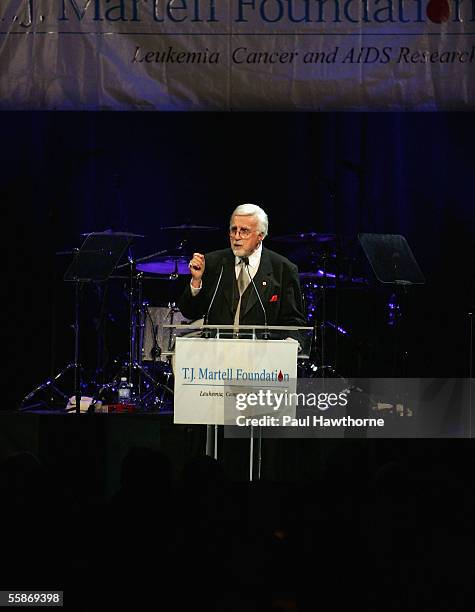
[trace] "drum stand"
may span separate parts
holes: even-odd
[[[74,361],[70,363],[52,378],[48,379],[43,383],[38,386],[23,399],[20,405],[20,411],[31,409],[38,406],[24,405],[38,393],[46,389],[50,389],[59,395],[62,400],[68,402],[70,398],[59,389],[54,383],[64,376],[70,370],[74,370],[74,393],[76,410],[76,414],[80,414],[81,390],[81,367],[79,361],[79,344],[80,322],[79,314],[80,310],[80,290],[81,280],[75,279],[75,320],[72,326],[74,333]],[[75,258],[79,253],[79,249],[75,249]]]
[[[61,400],[62,407],[68,403],[69,399],[68,395],[63,392],[56,386],[56,382],[60,380],[67,372],[76,367],[76,363],[72,362],[69,364],[53,377],[48,379],[39,385],[23,398],[19,410],[24,411],[35,409],[39,409],[45,406],[43,402],[39,402],[32,404],[28,404],[36,395],[42,391],[47,390],[51,391],[51,395],[56,394]]]
[[[333,323],[327,320],[327,287],[329,275],[327,263],[330,255],[328,251],[324,251],[319,258],[322,268],[321,283],[318,289],[320,293],[319,309],[321,313],[320,317],[315,316],[313,323],[314,328],[312,346],[318,348],[310,366],[312,370],[311,375],[322,378],[338,376],[336,369],[336,365],[330,365],[326,363],[327,334],[326,335],[327,327],[334,327],[336,336],[335,343],[337,343],[339,330],[338,319]],[[338,282],[339,270],[337,266],[335,277],[336,289],[338,289]],[[335,359],[336,357],[336,346],[335,348]],[[336,314],[338,318],[338,312]]]

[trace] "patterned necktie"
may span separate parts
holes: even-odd
[[[238,288],[240,296],[236,311],[234,321],[234,325],[235,331],[236,333],[239,326],[240,312],[242,296],[250,283],[250,278],[248,270],[246,268],[246,263],[248,264],[248,258],[241,258],[240,266],[240,270],[237,281]]]

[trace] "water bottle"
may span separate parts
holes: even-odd
[[[119,386],[118,387],[118,404],[127,404],[131,403],[131,385],[128,384],[126,377],[121,377]]]

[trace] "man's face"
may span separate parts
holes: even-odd
[[[236,215],[232,218],[230,230],[230,246],[235,256],[240,257],[248,257],[256,250],[263,238],[263,233],[258,231],[258,221],[256,216],[246,216]]]

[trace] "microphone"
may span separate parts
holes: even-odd
[[[150,353],[154,363],[155,362],[161,357],[161,349],[158,344],[155,343],[155,341],[154,341],[154,345],[150,352]]]
[[[224,260],[223,260],[218,280],[211,300],[207,311],[205,316],[203,320],[203,325],[206,326],[208,322],[209,314],[211,310],[213,304],[220,284],[223,273],[224,267]],[[208,334],[208,335],[204,337],[209,337],[209,331],[204,333]]]
[[[249,268],[249,257],[242,257],[241,260],[244,263],[251,282],[253,286],[264,315],[264,324],[267,329],[267,317],[265,309],[262,301],[256,286],[253,278],[250,273]],[[266,329],[263,334],[263,339],[269,339],[269,333]]]
[[[178,267],[178,259],[175,259],[175,264],[174,271],[169,275],[169,279],[172,280],[177,280],[179,276]]]
[[[153,339],[153,345],[150,351],[150,356],[152,357],[154,364],[161,356],[162,350],[158,342],[158,325],[155,324],[153,318],[151,314],[148,306],[148,302],[144,302],[143,305],[146,315],[149,319],[151,326],[152,335]]]

